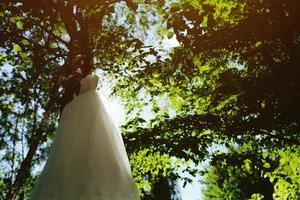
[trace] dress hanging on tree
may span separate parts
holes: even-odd
[[[95,75],[89,75],[80,81],[80,93],[70,102],[64,107],[60,121],[56,130],[56,137],[51,147],[50,154],[43,170],[37,182],[32,191],[31,196],[31,200],[140,200],[133,177],[129,161],[121,135],[115,125],[105,107],[102,95],[96,91],[98,83],[99,77]]]

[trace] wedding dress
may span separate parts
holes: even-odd
[[[56,137],[51,147],[50,154],[43,170],[37,182],[32,191],[31,196],[31,200],[140,200],[138,192],[132,176],[132,172],[122,138],[111,118],[103,102],[102,95],[97,92],[96,88],[98,83],[99,77],[91,74],[80,81],[80,92],[78,96],[74,95],[74,99],[66,105],[64,109],[56,131]]]

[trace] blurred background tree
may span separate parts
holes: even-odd
[[[101,1],[89,0],[41,0],[33,3],[25,0],[0,1],[0,32],[1,96],[0,107],[1,113],[0,138],[1,154],[0,177],[1,199],[26,199],[36,177],[35,169],[46,159],[61,110],[78,89],[78,79],[97,69],[105,71],[103,79],[112,82],[112,95],[120,97],[126,110],[127,121],[122,127],[122,132],[131,161],[135,178],[142,196],[146,187],[153,198],[158,188],[167,188],[166,180],[182,178],[186,182],[192,181],[178,175],[178,165],[186,165],[186,169],[192,176],[203,172],[206,180],[205,198],[218,198],[210,195],[213,190],[229,199],[264,198],[299,199],[299,159],[300,85],[299,73],[300,49],[299,2],[290,0],[199,0],[154,1],[150,0]],[[192,160],[196,165],[207,159],[211,161],[211,167],[204,172],[188,166]],[[179,46],[168,49],[162,44],[169,39],[178,41]],[[150,109],[154,116],[150,120],[143,117],[144,109]],[[222,151],[210,151],[211,146],[220,146]],[[264,192],[257,187],[271,188]],[[77,74],[77,68],[81,68],[82,74]],[[251,188],[245,190],[245,183]]]

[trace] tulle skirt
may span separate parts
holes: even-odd
[[[56,131],[56,137],[50,151],[50,154],[43,170],[31,194],[32,200],[136,200],[140,199],[132,175],[131,169],[122,138],[105,107],[102,97],[96,90],[92,90],[79,95],[66,105],[64,109]]]

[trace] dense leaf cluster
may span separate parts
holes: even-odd
[[[0,134],[1,160],[0,177],[1,199],[13,199],[26,197],[34,181],[33,166],[37,166],[47,155],[49,143],[53,138],[59,115],[65,104],[71,100],[74,92],[78,92],[79,79],[99,67],[106,72],[105,77],[113,83],[112,94],[120,96],[127,112],[127,122],[121,127],[128,152],[132,155],[131,160],[136,178],[140,184],[140,189],[151,186],[161,174],[174,178],[178,177],[169,170],[176,170],[171,157],[199,163],[209,157],[212,161],[212,169],[206,173],[214,179],[207,186],[219,194],[240,198],[256,198],[269,197],[273,191],[273,196],[284,199],[284,191],[290,191],[289,199],[299,196],[298,184],[299,151],[287,147],[300,144],[300,81],[299,77],[300,49],[300,5],[298,1],[288,0],[209,0],[145,1],[141,0],[109,1],[42,0],[35,2],[19,0],[0,1],[0,54],[0,100]],[[212,145],[225,145],[225,153],[210,152]],[[273,184],[268,194],[258,190],[253,186]],[[275,160],[265,160],[275,152],[280,152]],[[173,48],[164,46],[166,41],[179,44]],[[237,150],[244,145],[251,145],[254,149]],[[154,114],[150,120],[143,117],[145,112]],[[145,174],[151,174],[151,181],[144,181]],[[245,191],[244,181],[254,190]],[[292,165],[296,175],[290,172],[288,165]],[[248,179],[253,176],[259,177],[252,182]],[[191,174],[195,175],[195,169],[188,168]],[[82,74],[78,73],[77,68],[81,68]],[[264,156],[263,152],[267,152],[268,156]]]

